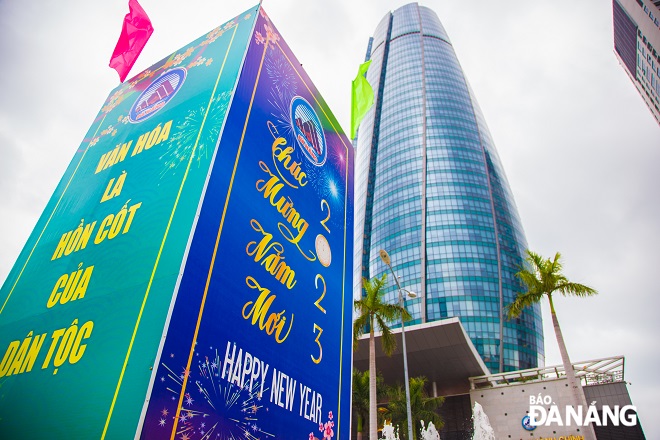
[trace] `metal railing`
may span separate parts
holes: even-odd
[[[471,389],[488,388],[515,385],[523,383],[539,382],[564,378],[567,376],[562,365],[522,370],[469,378]],[[624,381],[625,356],[617,356],[613,357],[580,362],[572,364],[576,376],[581,382],[582,386],[617,382]]]

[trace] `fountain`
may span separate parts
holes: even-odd
[[[384,440],[399,440],[398,429],[398,427],[396,428],[392,425],[385,421],[383,426],[382,433],[383,437],[381,438]]]
[[[424,421],[420,421],[422,426],[421,433],[421,439],[424,440],[440,440],[440,436],[433,422],[429,422],[428,427],[425,427]]]
[[[493,429],[490,424],[488,417],[479,403],[475,402],[473,410],[473,417],[472,415],[474,433],[473,434],[472,440],[496,440],[495,434]]]

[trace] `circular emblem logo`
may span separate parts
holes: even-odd
[[[327,156],[327,150],[326,141],[320,120],[312,107],[304,98],[297,96],[291,101],[291,115],[292,127],[298,144],[302,150],[306,158],[316,166],[320,166],[324,164]]]
[[[532,431],[536,429],[536,426],[531,424],[531,417],[530,419],[529,415],[525,415],[522,419],[521,423],[523,428],[528,431]]]
[[[180,89],[184,82],[186,77],[186,70],[182,67],[178,67],[167,71],[151,83],[151,85],[141,93],[129,111],[129,121],[136,123],[141,122],[151,117],[164,107],[174,96]]]

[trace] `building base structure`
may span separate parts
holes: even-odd
[[[570,405],[571,395],[562,365],[493,374],[489,373],[458,317],[406,327],[407,356],[410,377],[426,376],[429,396],[445,396],[445,402],[438,411],[445,422],[439,436],[444,440],[472,440],[474,435],[473,410],[477,402],[483,408],[497,440],[528,439],[578,440],[583,438],[587,427],[577,425],[572,418],[569,427],[565,422],[566,407]],[[574,363],[573,367],[584,391],[587,401],[596,409],[588,410],[580,418],[603,421],[607,423],[591,423],[597,440],[637,440],[646,438],[627,389],[624,374],[624,356]],[[387,386],[403,383],[403,362],[400,342],[390,358],[381,351],[380,334],[376,332],[376,368]],[[368,370],[368,334],[360,339],[354,358],[354,368],[363,371]],[[529,423],[530,412],[543,426],[534,427]],[[385,409],[388,402],[384,401],[378,404]],[[559,412],[560,420],[555,418]]]
[[[409,326],[405,328],[409,373],[409,377],[423,376],[427,378],[428,395],[435,397],[444,395],[445,401],[439,412],[445,423],[440,435],[443,440],[471,440],[471,425],[470,376],[489,376],[490,372],[481,358],[459,319],[455,317],[443,320]],[[380,344],[380,333],[376,332],[376,368],[387,386],[403,382],[402,344],[397,340],[397,347],[391,356],[387,356],[382,352]],[[368,351],[369,338],[368,334],[359,339],[358,348],[354,354],[354,368],[363,371],[368,370],[369,356]],[[393,332],[398,340],[401,329],[394,329]],[[387,402],[379,402],[379,406],[385,407]]]
[[[575,440],[583,438],[586,430],[592,428],[597,440],[613,440],[617,439],[636,440],[645,438],[636,410],[632,403],[624,377],[624,356],[573,363],[573,367],[590,407],[583,411],[572,411],[571,403],[572,399],[568,382],[562,366],[555,366],[470,378],[471,387],[470,398],[473,405],[477,402],[482,406],[498,439],[534,439]]]

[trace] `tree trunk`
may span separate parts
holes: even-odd
[[[585,417],[588,406],[583,390],[575,375],[573,367],[568,354],[555,310],[551,295],[548,295],[553,325],[563,365],[566,375],[568,384],[573,397],[573,404],[576,409],[582,405],[582,410],[583,418]],[[596,440],[595,433],[592,426],[588,426],[579,428],[585,440]]]
[[[370,399],[369,422],[369,440],[378,440],[377,430],[378,428],[377,419],[377,405],[376,382],[376,367],[375,342],[373,321],[372,317],[370,324],[369,360],[369,395]]]
[[[358,414],[357,415],[357,440],[362,440],[363,434],[363,420],[362,415]]]

